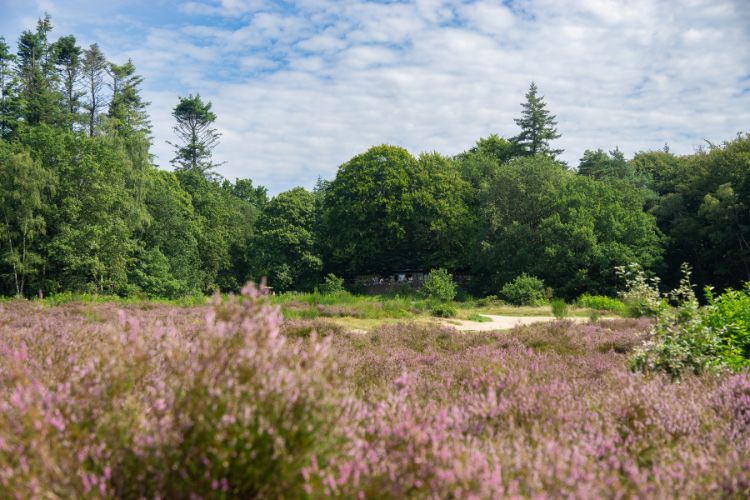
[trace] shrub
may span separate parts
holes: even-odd
[[[324,282],[319,286],[319,291],[324,294],[332,294],[339,293],[345,291],[344,284],[344,279],[339,277],[332,273],[328,273],[324,278]]]
[[[75,332],[63,331],[52,351],[71,354],[61,362],[63,377],[57,381],[44,380],[45,372],[32,357],[33,351],[22,345],[13,349],[0,345],[0,453],[0,487],[9,497],[28,498],[118,498],[259,497],[304,496],[303,469],[316,460],[324,461],[336,444],[336,421],[344,408],[330,382],[335,374],[329,339],[290,343],[279,331],[281,319],[277,309],[266,304],[255,287],[244,287],[245,300],[231,298],[223,305],[218,297],[203,324],[187,335],[161,326],[141,327],[138,318],[121,311],[119,331],[100,336],[93,350],[85,344],[71,344],[67,341]]]
[[[555,317],[559,319],[566,317],[568,312],[568,307],[564,299],[553,299],[551,302],[552,311]]]
[[[457,309],[453,306],[449,304],[445,303],[437,303],[432,307],[431,312],[433,316],[441,317],[446,318],[451,318],[457,316]]]
[[[512,281],[504,285],[501,290],[502,296],[510,303],[514,305],[524,305],[528,306],[541,305],[545,302],[545,286],[543,281],[536,277],[523,273]]]
[[[705,290],[708,303],[703,320],[703,325],[713,330],[722,340],[724,345],[723,356],[726,363],[733,368],[740,368],[744,366],[750,366],[750,282],[748,282],[743,290],[738,291],[730,289],[718,297],[714,297],[710,289]]]
[[[660,296],[659,285],[660,281],[658,277],[647,278],[641,266],[637,264],[631,264],[627,266],[620,266],[616,268],[616,272],[625,284],[625,290],[619,294],[622,301],[625,305],[625,314],[631,317],[656,316],[665,309],[668,305],[665,299]]]
[[[497,305],[501,303],[500,299],[495,295],[489,295],[484,297],[483,297],[476,300],[476,305],[479,307],[484,307],[488,306]]]
[[[674,379],[679,378],[685,370],[697,374],[706,370],[726,366],[727,346],[719,334],[720,330],[711,327],[704,322],[705,310],[701,309],[693,291],[690,279],[690,271],[687,265],[683,264],[683,277],[678,288],[669,293],[667,298],[648,293],[649,297],[643,304],[656,306],[657,323],[650,333],[650,339],[637,349],[631,360],[631,368],[636,371],[649,372],[665,372]],[[668,297],[676,307],[666,307]]]
[[[444,269],[440,268],[431,270],[425,279],[420,291],[423,296],[429,299],[444,302],[449,302],[456,296],[456,285],[451,275]]]
[[[626,305],[620,300],[615,298],[604,296],[584,294],[579,297],[576,302],[579,307],[585,308],[589,308],[596,311],[610,311],[622,315],[626,314]]]

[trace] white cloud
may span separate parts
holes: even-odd
[[[585,149],[620,147],[627,154],[669,143],[674,151],[689,153],[705,139],[718,143],[750,125],[750,63],[750,4],[745,0],[688,0],[678,3],[655,0],[464,0],[417,0],[386,4],[362,0],[299,0],[290,3],[255,0],[197,0],[179,5],[181,16],[146,19],[126,7],[107,7],[109,15],[95,34],[108,55],[117,61],[131,56],[144,77],[155,134],[154,152],[165,167],[172,153],[164,141],[171,138],[171,109],[179,96],[196,91],[213,102],[223,136],[215,157],[226,164],[219,169],[226,177],[250,177],[277,192],[295,185],[312,186],[318,174],[332,178],[338,165],[372,145],[384,142],[405,146],[415,153],[429,149],[453,155],[471,146],[477,138],[496,132],[509,137],[517,132],[514,121],[530,81],[535,79],[557,119],[565,160],[575,165]],[[61,26],[76,34],[77,17],[52,0],[45,0]],[[136,32],[105,34],[115,29],[114,15],[124,16]],[[167,0],[153,0],[170,12]],[[85,22],[94,24],[95,8]]]

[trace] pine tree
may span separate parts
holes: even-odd
[[[545,108],[544,96],[539,96],[536,84],[532,82],[526,95],[526,102],[522,103],[522,117],[514,120],[522,131],[512,141],[522,154],[532,155],[542,154],[553,158],[564,151],[560,149],[550,149],[549,142],[562,136],[556,130],[555,115],[551,115]]]
[[[16,121],[16,117],[12,112],[12,105],[14,100],[13,89],[13,77],[11,65],[14,60],[13,54],[11,54],[9,45],[5,41],[4,37],[0,36],[0,139],[7,138],[13,129]]]
[[[97,43],[93,43],[88,49],[84,50],[83,69],[84,79],[87,91],[87,101],[83,104],[83,108],[87,111],[88,119],[89,136],[93,136],[98,119],[99,111],[105,107],[103,92],[105,82],[104,77],[107,66],[106,58],[99,48]]]
[[[54,44],[55,62],[62,76],[62,89],[64,97],[68,126],[72,130],[74,125],[78,120],[78,116],[81,98],[85,93],[80,89],[81,71],[81,59],[82,51],[80,47],[76,45],[76,38],[72,35],[62,37]]]
[[[217,117],[211,110],[211,102],[204,103],[199,94],[193,95],[186,97],[181,97],[171,116],[177,120],[177,124],[173,129],[181,141],[181,145],[170,143],[175,149],[176,155],[172,162],[178,170],[193,170],[197,171],[210,178],[210,170],[217,166],[211,161],[212,152],[218,143],[219,138],[221,134],[212,126]]]

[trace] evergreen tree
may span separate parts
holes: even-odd
[[[14,98],[13,93],[13,81],[12,64],[15,58],[10,51],[10,47],[5,41],[4,37],[0,36],[0,139],[8,138],[14,127],[16,119],[12,110]]]
[[[97,43],[93,43],[88,49],[84,50],[83,68],[83,72],[86,89],[87,99],[83,105],[88,115],[88,121],[89,137],[94,135],[99,113],[105,106],[103,91],[105,84],[105,71],[107,67],[107,62],[105,57],[99,48]]]
[[[539,96],[536,84],[532,82],[526,95],[526,102],[522,103],[522,117],[514,120],[522,131],[512,141],[522,154],[534,155],[543,154],[552,158],[560,154],[563,150],[550,148],[549,142],[560,137],[556,129],[555,115],[551,115],[547,109],[544,100],[544,96]]]
[[[22,96],[23,115],[28,125],[36,125],[41,123],[56,124],[60,121],[61,101],[62,95],[55,90],[57,77],[54,65],[54,56],[52,48],[48,41],[48,34],[53,29],[48,15],[38,21],[36,32],[27,30],[22,33],[18,41],[17,71],[22,89]]]
[[[74,36],[70,35],[61,38],[54,44],[55,58],[55,63],[62,75],[62,88],[64,96],[65,108],[68,127],[72,130],[74,125],[77,120],[80,104],[80,99],[85,93],[79,89],[81,76],[81,59],[82,51],[80,47],[76,45],[76,40]]]
[[[205,176],[210,177],[210,171],[216,166],[211,160],[212,152],[217,144],[221,134],[212,126],[216,119],[216,115],[211,110],[211,101],[204,103],[199,94],[186,97],[180,97],[179,101],[172,114],[178,123],[173,129],[182,144],[169,144],[175,147],[176,155],[172,162],[178,170],[193,170],[201,172]]]

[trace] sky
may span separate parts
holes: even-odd
[[[131,58],[144,79],[143,89],[154,129],[153,153],[159,166],[170,169],[174,122],[171,113],[179,97],[195,93],[212,102],[222,137],[214,155],[219,173],[230,179],[249,178],[276,193],[300,185],[311,189],[318,176],[332,180],[339,165],[372,146],[383,143],[403,146],[414,154],[430,150],[454,156],[493,132],[508,138],[519,132],[515,123],[530,82],[535,81],[551,112],[557,117],[561,158],[574,167],[586,149],[621,149],[626,155],[667,146],[675,153],[687,154],[706,144],[731,140],[739,132],[750,132],[750,0],[418,0],[404,1],[326,0],[198,0],[183,2],[163,0],[0,0],[0,34],[13,44],[24,29],[33,29],[38,17],[50,13],[54,27],[52,39],[73,33],[82,46],[97,42],[109,60],[120,64]]]

